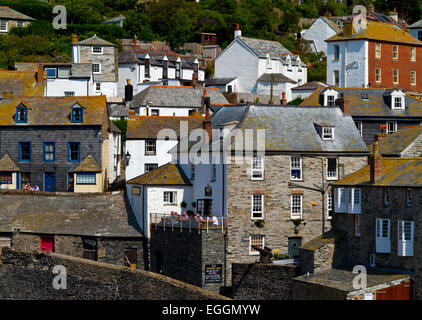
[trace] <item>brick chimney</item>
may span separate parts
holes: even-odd
[[[37,75],[37,83],[38,85],[42,85],[43,84],[44,76],[44,69],[43,64],[38,64]]]
[[[285,92],[282,92],[282,102],[281,100],[282,105],[287,105],[286,95]]]
[[[76,44],[78,41],[78,36],[76,34],[72,34],[72,44]]]
[[[203,122],[203,129],[207,132],[208,136],[208,138],[204,139],[207,143],[208,142],[211,140],[212,134],[210,116],[210,97],[208,97],[204,95],[203,99],[205,112],[205,119]],[[203,93],[206,94],[206,91]]]
[[[133,42],[135,49],[138,47],[138,42],[137,37],[135,34],[133,41]]]
[[[129,110],[129,120],[135,120],[136,118],[136,114],[135,110]]]
[[[375,8],[373,4],[372,3],[368,5],[368,11],[367,9],[368,13],[369,14],[373,14],[375,10]]]
[[[353,21],[349,20],[345,21],[344,20],[343,27],[343,36],[345,37],[349,37],[353,36],[354,32]]]
[[[242,32],[241,32],[239,24],[238,25],[237,23],[236,28],[234,32],[234,38],[238,37],[242,35]]]
[[[342,97],[343,98],[336,99],[335,104],[337,106],[341,109],[344,115],[350,115],[350,100],[346,98]]]
[[[13,98],[13,92],[11,91],[6,91],[2,92],[2,99]]]
[[[392,13],[391,11],[389,15],[394,21],[398,22],[398,14],[396,8],[394,8]]]
[[[379,142],[375,141],[373,145],[373,152],[370,156],[369,159],[370,171],[370,175],[371,183],[374,184],[382,175],[382,157],[380,153],[379,152]]]

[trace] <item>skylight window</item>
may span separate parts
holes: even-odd
[[[368,94],[366,93],[362,93],[361,96],[363,100],[369,100]]]

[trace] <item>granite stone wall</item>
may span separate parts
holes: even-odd
[[[161,275],[141,270],[135,270],[119,266],[52,253],[25,253],[9,248],[3,248],[0,264],[0,299],[5,300],[15,299],[48,300],[169,300],[221,300],[227,298],[197,287]],[[53,288],[52,282],[57,275],[53,273],[53,268],[58,265],[65,266],[67,275],[67,288],[59,290]]]

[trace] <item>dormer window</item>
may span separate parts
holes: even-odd
[[[145,70],[144,68],[145,73],[145,77],[150,77],[150,60],[146,58],[144,61],[145,63]]]
[[[21,105],[16,108],[16,112],[15,119],[16,123],[27,123],[27,109],[25,106]]]
[[[71,122],[74,123],[82,123],[83,121],[83,108],[79,106],[77,106],[72,108],[71,117]]]
[[[392,110],[405,110],[405,94],[401,91],[395,91],[391,93],[391,106]]]
[[[322,130],[322,139],[325,140],[334,140],[334,128],[332,127],[323,127]]]
[[[327,90],[323,93],[324,99],[324,106],[335,106],[335,100],[338,99],[339,94],[337,91],[330,89],[328,90]]]

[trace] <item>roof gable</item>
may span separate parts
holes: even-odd
[[[127,180],[127,184],[144,185],[183,185],[190,186],[191,184],[190,180],[186,176],[184,172],[178,165],[169,163],[169,164],[164,165],[135,178],[128,181]]]

